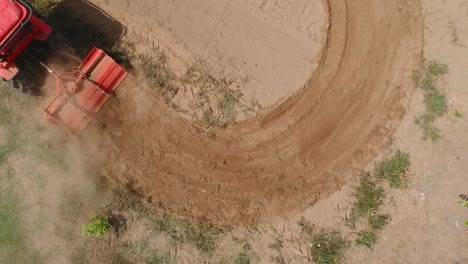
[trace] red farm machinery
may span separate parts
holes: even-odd
[[[93,48],[78,67],[71,72],[59,74],[52,70],[43,63],[38,62],[43,66],[56,78],[56,87],[53,99],[45,109],[45,118],[55,124],[60,125],[75,134],[79,134],[88,124],[96,113],[127,76],[126,71],[101,49]],[[18,65],[17,60],[27,52],[33,42],[46,42],[52,33],[52,28],[33,14],[31,7],[21,0],[0,0],[0,77],[3,81],[13,83],[22,70]]]

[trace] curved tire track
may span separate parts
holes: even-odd
[[[420,67],[423,39],[420,0],[360,0],[329,0],[330,24],[327,41],[324,45],[320,66],[301,91],[276,108],[253,120],[238,124],[224,131],[206,131],[183,119],[159,100],[153,92],[130,84],[121,88],[117,98],[104,109],[101,118],[106,125],[105,131],[93,131],[103,135],[101,149],[109,162],[105,163],[103,173],[120,184],[124,184],[148,198],[151,202],[180,216],[205,220],[218,225],[236,224],[248,225],[274,215],[289,213],[311,204],[318,198],[336,190],[351,176],[356,175],[372,160],[394,133],[414,91],[411,74]],[[123,133],[114,134],[117,129]]]

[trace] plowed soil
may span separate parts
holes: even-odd
[[[359,173],[391,138],[405,112],[415,88],[412,79],[413,72],[419,68],[422,56],[423,33],[420,2],[416,0],[359,0],[329,0],[327,4],[329,13],[329,25],[326,42],[316,71],[311,74],[305,86],[277,107],[251,120],[239,123],[224,130],[205,129],[185,119],[168,107],[155,91],[138,84],[138,80],[130,78],[100,114],[102,129],[88,130],[86,138],[100,134],[99,154],[106,158],[101,172],[109,178],[127,186],[144,196],[150,201],[174,214],[192,219],[206,220],[217,225],[237,224],[248,225],[274,215],[279,215],[300,209],[340,188],[351,176]]]

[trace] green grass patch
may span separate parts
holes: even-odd
[[[17,195],[12,188],[2,188],[0,194],[0,249],[2,249],[0,252],[4,251],[8,259],[13,259],[16,254],[20,254],[25,248],[25,231],[23,227],[21,218],[20,216],[19,199]]]
[[[454,112],[454,117],[458,119],[462,119],[464,115],[463,113],[457,110]]]
[[[248,264],[252,263],[255,256],[255,255],[252,250],[252,246],[248,243],[245,243],[242,248],[242,251],[234,257],[233,262],[235,264]]]
[[[348,243],[344,240],[339,232],[334,231],[328,232],[323,230],[314,237],[312,242],[311,251],[313,261],[317,264],[330,264],[339,263],[342,257],[344,250],[348,247]]]
[[[358,238],[356,240],[356,244],[361,246],[365,246],[369,248],[372,248],[376,242],[377,240],[376,234],[370,231],[363,231],[358,234]]]
[[[447,99],[445,95],[441,90],[437,83],[438,77],[448,73],[448,69],[447,65],[432,61],[426,67],[423,73],[417,80],[418,87],[423,91],[425,108],[425,113],[416,118],[416,123],[423,131],[424,135],[424,139],[428,139],[434,142],[438,141],[441,138],[440,131],[434,124],[435,120],[441,117],[447,113],[448,109]]]
[[[137,58],[137,62],[138,68],[140,68],[145,78],[149,80],[151,86],[155,88],[163,94],[166,100],[171,99],[178,93],[179,89],[175,82],[176,78],[175,74],[167,67],[167,58],[164,54],[159,54],[156,58],[145,55],[139,55]]]
[[[135,193],[128,190],[120,189],[114,189],[112,199],[110,203],[106,207],[111,210],[118,210],[122,211],[129,210],[133,211],[137,213],[138,218],[141,218],[150,215],[150,210],[146,203],[143,202],[141,197],[140,197]]]
[[[379,214],[376,214],[369,216],[369,224],[372,229],[377,230],[381,230],[389,223],[390,217],[390,216],[386,214],[384,215]]]
[[[360,218],[368,215],[373,212],[377,212],[382,203],[382,200],[384,196],[384,190],[378,184],[377,180],[372,177],[369,173],[363,173],[360,178],[359,185],[355,189],[353,194],[356,200],[354,204],[350,215],[347,221],[348,226],[355,228],[357,222]]]
[[[218,236],[222,231],[222,230],[212,226],[203,223],[193,224],[166,216],[156,220],[154,224],[154,230],[158,233],[163,233],[167,235],[177,242],[182,243],[188,243],[193,245],[201,252],[210,256],[213,254],[217,246],[216,241]]]
[[[234,264],[249,264],[251,263],[251,259],[249,255],[245,252],[240,252],[234,259]]]
[[[112,264],[131,264],[131,262],[123,255],[119,253],[117,253],[113,255]]]
[[[145,264],[169,264],[174,263],[169,255],[161,255],[156,252],[154,252],[150,258],[146,260]]]
[[[6,169],[0,176],[0,257],[0,263],[43,263],[38,254],[29,247],[29,242],[27,238],[27,231],[22,218],[22,210],[20,197],[15,190],[15,187],[13,183],[14,178],[14,171],[10,169]]]
[[[402,153],[398,150],[392,157],[381,162],[377,164],[374,174],[379,179],[386,179],[392,188],[401,188],[407,185],[406,179],[402,176],[406,173],[410,164],[409,159],[409,155],[406,153]]]
[[[108,219],[94,216],[91,223],[84,224],[83,227],[82,236],[86,238],[102,238],[107,236],[111,226]]]

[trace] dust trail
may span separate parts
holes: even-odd
[[[2,103],[1,131],[3,131],[0,143],[1,160],[0,169],[2,187],[0,193],[2,201],[11,201],[8,205],[12,214],[18,216],[17,230],[13,237],[18,237],[18,243],[7,243],[11,246],[5,246],[2,240],[12,238],[11,234],[0,234],[0,263],[52,263],[70,263],[70,259],[79,258],[80,250],[85,242],[81,237],[81,226],[91,216],[96,213],[105,201],[106,190],[94,173],[94,168],[90,166],[89,157],[84,156],[80,139],[67,134],[60,128],[47,123],[42,117],[42,107],[45,102],[44,98],[29,97],[3,85],[0,90],[0,99]],[[8,225],[8,219],[0,218],[0,231]],[[9,192],[3,191],[6,185]]]

